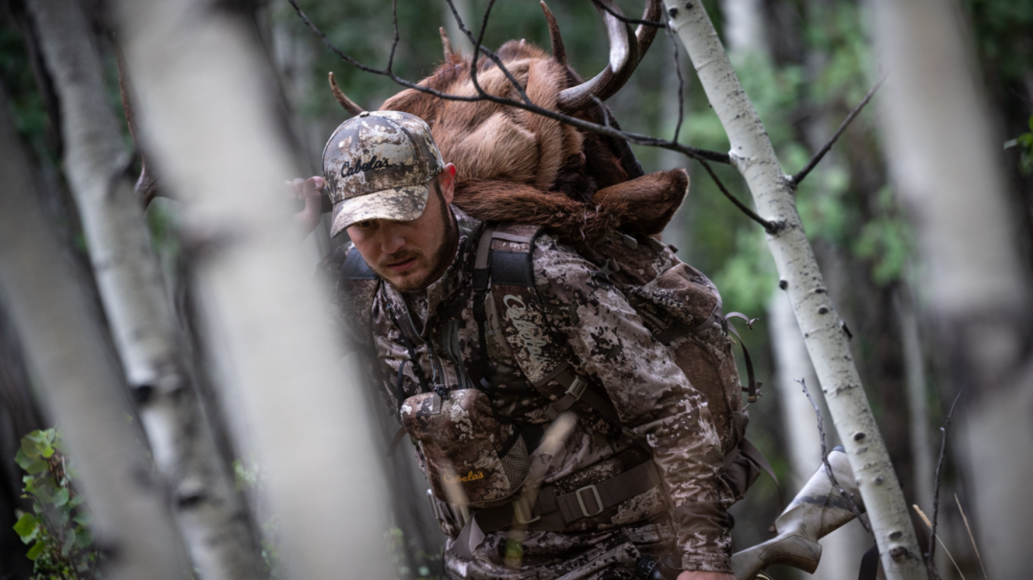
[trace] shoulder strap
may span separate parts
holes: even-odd
[[[621,424],[618,413],[608,397],[589,387],[589,382],[574,371],[569,362],[559,356],[559,346],[552,342],[552,330],[546,327],[547,318],[535,285],[533,262],[534,243],[543,227],[512,224],[487,225],[479,242],[475,261],[473,282],[474,300],[474,314],[477,321],[482,351],[486,353],[486,329],[485,300],[490,279],[493,298],[500,313],[497,317],[503,336],[513,348],[522,371],[536,387],[543,387],[551,381],[559,383],[565,390],[549,407],[548,414],[551,420],[581,400],[618,429]],[[514,319],[517,313],[521,314],[519,320]]]

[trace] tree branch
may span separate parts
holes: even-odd
[[[789,185],[795,191],[799,184],[818,164],[829,151],[838,139],[874,96],[885,80],[885,73],[882,73],[877,81],[864,98],[848,115],[841,124],[837,130],[826,143],[799,172],[789,178]]]
[[[593,0],[594,5],[602,9],[622,22],[629,24],[636,24],[666,29],[668,28],[666,23],[652,21],[627,17],[612,9],[604,3]]]
[[[674,66],[678,80],[678,119],[672,140],[674,142],[678,141],[684,118],[684,78],[682,74],[679,56],[678,46],[673,32],[669,28],[665,27],[665,31],[672,45],[672,51]]]
[[[543,108],[530,103],[499,97],[482,92],[476,96],[464,96],[445,93],[416,83],[398,76],[393,71],[373,68],[362,63],[349,56],[332,43],[322,31],[311,21],[294,0],[288,0],[304,23],[319,36],[325,45],[338,56],[353,66],[365,72],[387,77],[399,85],[444,99],[471,102],[484,100],[529,111],[584,130],[626,140],[632,143],[677,151],[692,159],[699,161],[706,160],[730,165],[730,160],[727,154],[693,147],[645,135],[615,129]],[[482,46],[479,51],[491,57],[505,74],[513,81],[506,68],[497,59],[497,55]],[[454,6],[450,6],[461,28],[474,43],[476,40],[460,21]],[[522,93],[523,89],[516,83],[518,90]]]
[[[768,233],[775,234],[778,228],[774,223],[768,221],[761,217],[731,194],[724,185],[710,166],[705,160],[698,160],[724,195],[730,201],[741,211],[764,228]]]
[[[832,468],[828,460],[828,454],[826,446],[826,438],[823,426],[823,419],[819,407],[810,394],[803,378],[794,380],[800,384],[805,395],[815,411],[820,439],[822,460],[826,471],[832,484],[841,495],[846,498],[855,517],[870,535],[872,531],[868,523],[861,517],[862,515],[854,500],[853,494],[847,492],[837,481]]]
[[[959,391],[952,404],[945,419],[944,425],[941,429],[942,434],[941,441],[941,448],[935,472],[934,479],[933,513],[930,528],[931,528],[928,548],[925,556],[927,566],[934,566],[933,562],[936,544],[936,532],[938,516],[939,502],[940,481],[941,469],[944,463],[952,418],[955,407],[962,393]]]
[[[486,29],[489,16],[496,0],[491,0],[485,11],[480,32],[475,39],[471,31],[467,29],[458,12],[452,0],[446,0],[460,29],[474,45],[474,56],[471,62],[471,79],[481,98],[490,96],[481,88],[477,79],[477,63],[476,55],[481,52],[488,56],[500,69],[520,95],[524,102],[529,105],[534,105],[521,85],[504,65],[497,54],[483,46],[483,39]]]

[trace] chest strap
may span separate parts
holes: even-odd
[[[495,507],[475,510],[464,510],[445,504],[459,525],[463,527],[460,537],[478,536],[515,527],[532,531],[544,531],[561,532],[569,529],[571,523],[584,518],[598,515],[607,509],[647,492],[660,485],[661,479],[655,463],[650,459],[614,477],[592,485],[585,486],[569,493],[559,493],[554,485],[542,486],[533,505],[522,497],[511,503]],[[462,540],[456,539],[457,548],[463,544]]]

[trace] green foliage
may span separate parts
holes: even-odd
[[[389,550],[388,549],[389,558],[396,571],[397,579],[428,580],[439,580],[440,576],[433,571],[441,569],[441,554],[429,554],[423,551],[418,551],[413,555],[417,567],[415,571],[410,569],[406,555],[406,539],[402,530],[397,527],[391,527],[385,535]]]
[[[864,225],[859,236],[853,244],[853,254],[860,258],[871,260],[873,278],[876,284],[885,285],[902,278],[912,244],[912,240],[910,224],[895,209],[894,197],[891,188],[885,187],[879,192],[878,199],[881,212]]]
[[[1029,125],[1030,131],[1010,140],[1005,143],[1005,149],[1013,148],[1017,148],[1019,152],[1020,169],[1024,175],[1028,176],[1033,175],[1033,114],[1029,119]]]
[[[267,573],[272,580],[277,580],[284,577],[283,568],[283,560],[280,550],[279,522],[278,517],[274,514],[265,519],[261,526],[261,538],[260,542],[261,556]],[[235,479],[235,490],[239,492],[246,492],[261,494],[265,483],[264,477],[259,465],[252,457],[247,460],[237,459],[232,463]]]
[[[25,544],[33,544],[26,555],[35,562],[33,580],[82,580],[102,577],[97,567],[101,554],[93,547],[94,537],[90,527],[91,517],[82,497],[76,493],[72,480],[74,472],[68,465],[59,433],[54,429],[34,431],[22,438],[20,447],[15,456],[15,462],[28,473],[23,479],[23,497],[33,500],[33,513],[23,513],[13,528]]]

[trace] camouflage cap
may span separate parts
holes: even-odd
[[[332,236],[336,236],[348,226],[361,221],[376,219],[410,221],[420,217],[426,205],[429,182],[443,170],[445,165],[426,123],[421,119],[408,113],[392,111],[362,112],[341,124],[328,141],[323,151],[323,171],[333,204]]]

